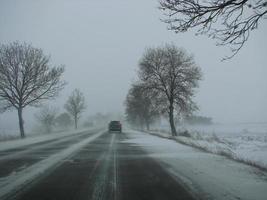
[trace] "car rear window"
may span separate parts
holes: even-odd
[[[118,121],[111,121],[110,124],[120,124],[120,122]]]

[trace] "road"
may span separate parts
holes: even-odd
[[[90,132],[86,131],[85,132],[81,132],[77,134],[51,140],[40,142],[33,144],[28,145],[3,151],[0,151],[0,179],[6,176],[21,170],[29,166],[58,152],[67,147],[80,141],[94,133],[94,131]]]
[[[19,190],[8,195],[6,199],[11,200],[105,200],[172,200],[183,199],[190,200],[194,198],[170,175],[159,165],[157,161],[147,155],[147,153],[138,146],[124,142],[127,138],[127,134],[123,133],[105,133],[92,142],[87,144],[77,152],[66,159],[59,165],[36,179]],[[44,149],[35,146],[36,150],[28,152],[23,155],[30,158],[35,152],[46,152],[48,148],[55,148],[59,151],[58,147],[63,146],[67,143],[69,144],[82,139],[86,136],[83,134],[74,138],[65,139],[65,141],[55,141],[45,145]],[[9,167],[17,166],[16,162],[20,163],[25,157],[18,156],[13,158],[13,164]],[[2,151],[2,156],[0,156],[0,169],[3,167],[1,162],[5,162],[4,156],[7,156]],[[6,160],[6,168],[8,169],[10,164]]]

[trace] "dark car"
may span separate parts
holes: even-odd
[[[109,132],[116,131],[121,133],[122,131],[122,126],[120,122],[121,121],[111,121],[109,124],[108,128]]]

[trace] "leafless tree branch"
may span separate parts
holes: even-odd
[[[164,13],[167,18],[162,21],[169,24],[169,29],[175,31],[176,33],[188,31],[188,30],[196,27],[197,31],[196,35],[201,34],[206,34],[212,38],[217,39],[217,45],[225,45],[229,46],[232,52],[231,56],[224,57],[223,60],[231,58],[238,53],[250,36],[250,32],[258,27],[261,19],[266,19],[267,9],[267,0],[206,0],[208,1],[200,0],[160,0],[160,8]]]

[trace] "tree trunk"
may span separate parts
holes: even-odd
[[[140,130],[143,131],[144,130],[144,126],[142,122],[140,125]]]
[[[177,136],[176,127],[175,126],[173,112],[174,112],[174,108],[172,104],[169,106],[169,121],[171,129],[172,136]]]
[[[78,122],[77,116],[74,117],[75,125],[75,129],[77,129],[77,120]]]
[[[18,111],[19,125],[21,138],[25,138],[24,125],[24,123],[22,115],[22,110],[24,110],[20,107],[19,109],[18,107]]]
[[[142,119],[139,119],[139,124],[141,132],[142,131],[144,130],[144,123]]]
[[[150,126],[149,122],[146,122],[146,128],[148,132],[150,130]]]

